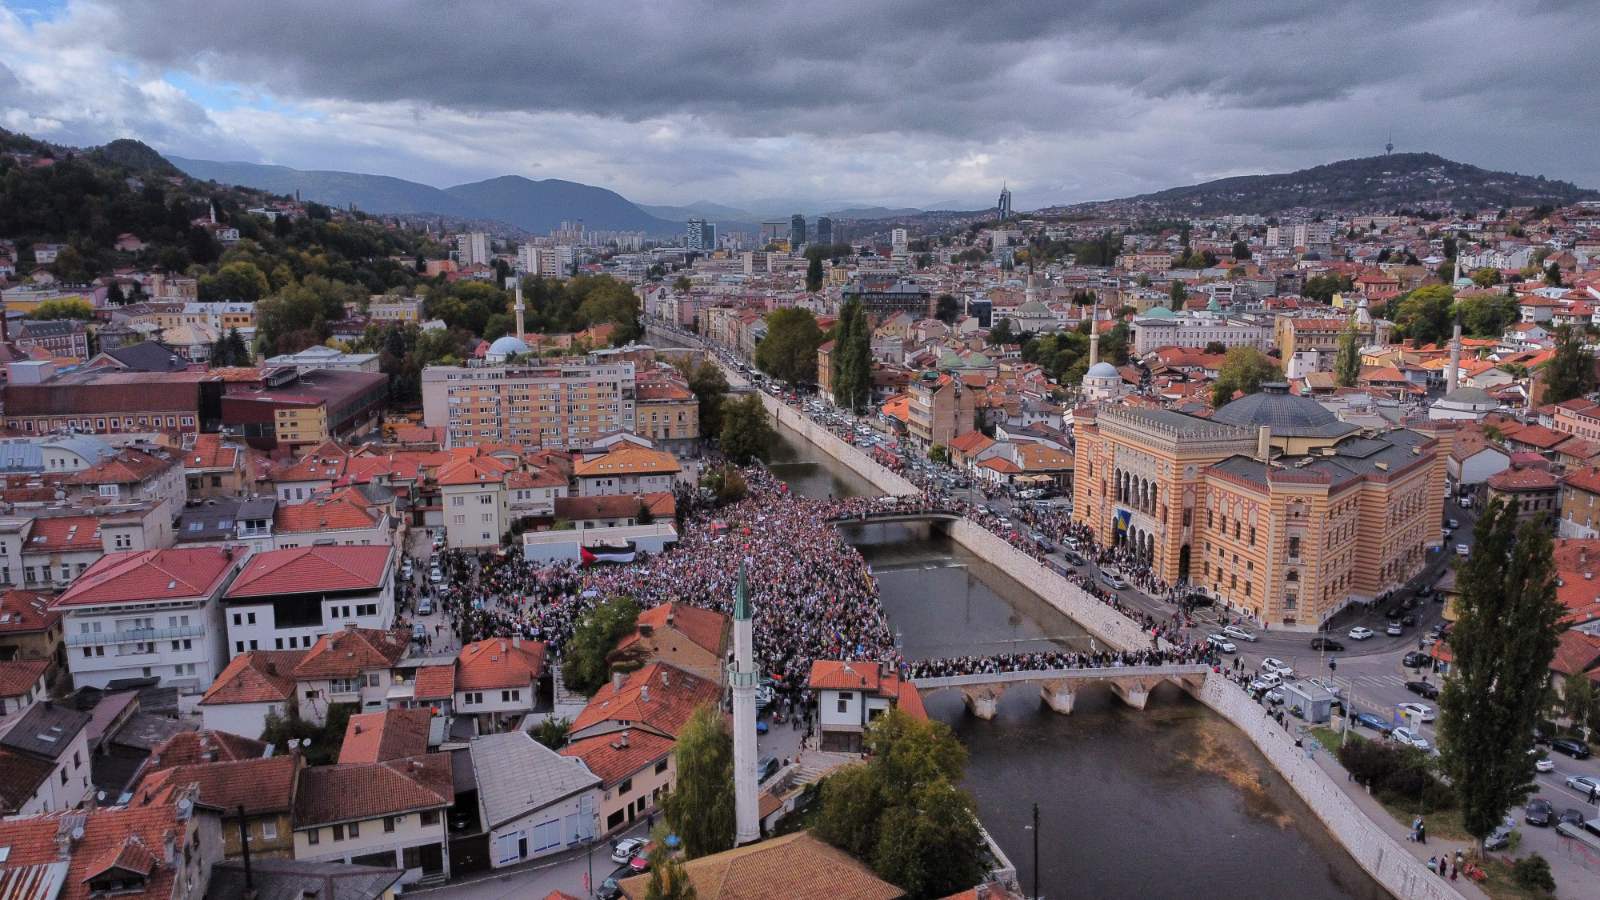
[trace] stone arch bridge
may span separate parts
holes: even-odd
[[[1193,694],[1199,691],[1212,668],[1204,664],[1175,664],[1157,666],[1120,666],[1003,672],[953,676],[915,678],[910,681],[918,691],[926,694],[944,690],[960,690],[968,707],[977,718],[990,719],[996,714],[999,699],[1007,690],[1020,685],[1037,686],[1041,697],[1052,710],[1067,715],[1074,708],[1076,693],[1083,685],[1106,684],[1127,704],[1137,709],[1143,709],[1152,690],[1162,682],[1171,681]]]

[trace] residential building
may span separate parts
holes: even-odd
[[[927,719],[926,711],[914,685],[902,679],[890,664],[856,661],[814,660],[807,685],[817,698],[819,745],[823,751],[858,753],[864,749],[863,740],[867,727],[881,715],[896,708],[916,718]]]
[[[32,704],[0,737],[0,770],[6,774],[0,781],[0,815],[26,815],[72,809],[81,805],[91,792],[88,732],[91,715],[66,706],[46,701]]]
[[[46,595],[26,590],[5,590],[0,596],[0,660],[50,660],[54,666],[64,662],[63,628],[61,612],[50,608]]]
[[[641,730],[675,739],[698,705],[719,703],[722,693],[718,682],[693,675],[658,661],[630,673],[614,672],[612,680],[598,691],[575,719],[569,732],[569,739],[578,740],[605,734],[614,734],[626,729]]]
[[[369,500],[358,488],[346,487],[326,496],[319,496],[307,502],[275,507],[272,528],[276,546],[282,550],[309,546],[385,546],[393,543],[396,524],[384,506]]]
[[[545,747],[522,730],[476,738],[467,746],[477,787],[480,819],[489,836],[490,866],[501,868],[587,844],[596,836],[596,812],[601,780],[581,762]]]
[[[174,545],[187,547],[235,545],[251,553],[275,549],[272,530],[277,502],[273,497],[253,497],[249,499],[213,498],[195,500],[185,505],[175,524]]]
[[[877,877],[868,865],[814,836],[810,831],[803,830],[687,861],[682,867],[696,896],[704,898],[750,898],[781,897],[791,900],[898,900],[906,895],[902,889]],[[625,900],[645,900],[651,876],[641,875],[624,879],[619,883]]]
[[[437,753],[377,763],[310,767],[301,772],[294,813],[294,857],[298,860],[331,861],[404,869],[401,884],[442,880],[450,874],[445,815],[455,800],[450,753]]]
[[[198,731],[180,730],[153,747],[143,766],[143,774],[171,767],[216,762],[226,762],[262,758],[268,754],[268,744],[232,733],[203,729]]]
[[[388,376],[378,372],[337,369],[316,369],[298,375],[292,368],[264,369],[257,380],[230,382],[219,403],[222,423],[253,447],[269,450],[282,446],[293,452],[374,428],[378,414],[388,400]]]
[[[1567,472],[1561,478],[1558,535],[1564,538],[1580,538],[1587,539],[1600,537],[1600,467],[1589,467]]]
[[[653,441],[683,444],[699,439],[699,401],[686,386],[668,382],[639,384],[636,390],[636,433]]]
[[[215,430],[219,424],[223,382],[206,372],[131,372],[83,369],[57,375],[49,364],[11,363],[9,379],[3,389],[6,428],[24,434],[47,434],[68,429],[87,434],[138,434],[162,431],[180,433]]]
[[[909,385],[908,394],[909,402],[908,437],[923,450],[936,445],[948,445],[956,436],[974,430],[976,426],[976,391],[969,389],[958,379],[946,374],[926,373]]]
[[[424,706],[414,708],[392,709],[352,715],[348,721],[338,760],[339,764],[355,764],[376,763],[426,754],[428,750],[433,712]]]
[[[400,630],[385,631],[348,626],[340,630],[320,637],[293,670],[297,688],[297,702],[301,719],[317,724],[325,722],[330,706],[337,704],[353,704],[363,711],[380,709],[387,705],[387,694],[394,681],[393,670],[409,646],[409,635]]]
[[[186,437],[183,448],[183,468],[188,499],[227,497],[245,497],[253,491],[255,479],[248,453],[244,446],[226,441],[221,434],[194,434]]]
[[[730,619],[722,613],[677,602],[668,602],[640,612],[634,630],[619,641],[615,652],[642,663],[661,662],[719,684],[724,676],[728,648]]]
[[[1311,371],[1331,371],[1341,336],[1351,324],[1351,319],[1320,317],[1316,318],[1279,315],[1274,324],[1275,343],[1279,351],[1279,358],[1287,365],[1296,360],[1306,360]],[[1359,345],[1388,344],[1393,325],[1385,320],[1367,317],[1366,322],[1361,322],[1358,315],[1355,325]],[[1286,371],[1289,377],[1300,377],[1301,371]]]
[[[669,453],[628,443],[622,443],[602,454],[584,456],[574,462],[573,474],[578,486],[578,497],[586,497],[649,494],[672,491],[681,468],[676,458]]]
[[[493,257],[489,234],[482,232],[472,232],[455,235],[457,262],[463,267],[489,264]]]
[[[444,428],[448,447],[471,446],[483,443],[503,443],[560,449],[582,448],[607,433],[635,430],[635,375],[633,362],[594,364],[570,359],[530,365],[487,366],[475,368],[439,366],[426,367],[421,375],[425,425]]]
[[[544,676],[546,648],[545,643],[514,636],[489,638],[466,645],[458,655],[453,698],[455,714],[459,717],[472,717],[477,733],[488,734],[516,726],[537,706],[539,681]]]
[[[387,295],[372,295],[367,310],[368,318],[377,323],[407,323],[420,324],[422,318],[423,300],[417,297],[402,297]]]
[[[129,806],[165,805],[184,795],[194,786],[198,786],[197,802],[224,812],[229,822],[222,835],[224,858],[241,857],[245,849],[241,841],[239,816],[243,816],[252,859],[293,858],[293,813],[300,774],[304,768],[304,757],[297,752],[289,755],[231,761],[210,761],[165,767],[146,773],[133,790]]]
[[[1148,562],[1156,576],[1172,583],[1184,579],[1228,608],[1286,630],[1312,630],[1349,602],[1371,600],[1405,583],[1426,564],[1428,547],[1439,545],[1444,493],[1443,467],[1455,431],[1447,426],[1436,431],[1396,429],[1367,437],[1310,398],[1291,396],[1280,383],[1221,407],[1207,420],[1171,411],[1128,406],[1079,409],[1075,414],[1074,518],[1108,543],[1125,546]]]
[[[12,587],[47,590],[63,590],[109,552],[157,549],[171,541],[162,534],[172,527],[165,511],[142,505],[128,508],[113,508],[75,515],[72,507],[55,506],[34,510],[28,515],[0,517],[0,582]]]
[[[215,680],[228,659],[220,598],[244,564],[244,555],[227,546],[118,552],[105,555],[76,580],[51,606],[63,615],[69,668],[77,685],[104,688],[123,680],[156,677],[164,686],[176,686],[184,693],[198,693]]]
[[[307,651],[277,651],[265,650],[236,654],[206,691],[199,704],[204,729],[236,735],[262,735],[268,717],[287,718],[297,709],[294,669],[304,658]]]
[[[49,351],[55,357],[86,361],[89,357],[88,331],[84,322],[72,319],[54,320],[40,320],[24,319],[8,331],[17,349],[24,350],[36,347]]]
[[[600,779],[601,795],[598,812],[602,833],[610,833],[629,826],[658,807],[661,798],[675,787],[676,766],[673,752],[675,740],[653,732],[624,730],[613,734],[604,734],[570,742],[560,750],[562,755],[582,760],[585,766]]]
[[[48,697],[48,679],[53,666],[50,659],[13,659],[0,661],[0,720],[26,710],[38,700]]]
[[[440,467],[434,478],[441,496],[446,541],[450,548],[495,547],[510,527],[511,521],[506,482],[513,466],[500,458],[463,449],[455,453],[451,461]]]
[[[1491,476],[1486,480],[1486,498],[1489,503],[1500,501],[1516,512],[1519,523],[1537,519],[1546,519],[1559,514],[1560,505],[1558,501],[1562,483],[1553,472],[1541,466],[1529,466],[1522,468],[1511,468]]]
[[[222,596],[229,651],[236,654],[257,650],[289,650],[310,648],[321,637],[355,627],[379,632],[395,623],[394,584],[398,551],[387,543],[376,546],[312,546],[268,551],[254,554]]]
[[[932,318],[935,312],[933,294],[925,288],[910,282],[865,278],[861,278],[845,287],[842,292],[842,300],[858,299],[869,317],[876,323],[898,312],[907,312],[917,318]]]

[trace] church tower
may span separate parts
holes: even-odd
[[[735,804],[736,824],[735,847],[760,839],[760,829],[757,794],[756,701],[757,672],[754,660],[752,611],[749,603],[745,567],[742,561],[735,593],[732,620],[734,658],[728,672],[733,700]]]

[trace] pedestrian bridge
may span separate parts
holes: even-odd
[[[835,517],[826,520],[831,524],[840,525],[856,525],[939,521],[940,522],[952,522],[961,517],[956,513],[944,510],[895,510]]]
[[[1212,670],[1209,665],[1196,663],[1155,666],[1117,666],[999,672],[911,679],[911,683],[919,692],[928,693],[951,689],[960,690],[968,707],[977,718],[990,719],[996,714],[999,698],[1008,690],[1019,685],[1037,685],[1042,699],[1057,713],[1068,714],[1072,711],[1077,690],[1085,685],[1106,684],[1131,707],[1143,709],[1152,690],[1162,682],[1171,681],[1190,691],[1198,690]]]

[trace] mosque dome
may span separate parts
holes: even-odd
[[[1109,363],[1105,362],[1099,362],[1089,368],[1085,374],[1085,378],[1105,378],[1120,379],[1120,375],[1116,368]]]
[[[487,351],[489,356],[505,357],[529,353],[530,349],[525,342],[512,335],[507,335],[494,340]]]
[[[1171,319],[1175,318],[1175,314],[1170,308],[1163,306],[1155,306],[1146,311],[1143,315],[1144,318],[1161,319]]]

